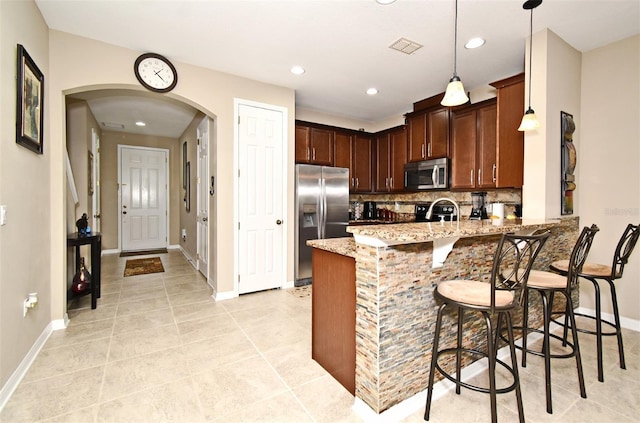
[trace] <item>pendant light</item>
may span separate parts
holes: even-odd
[[[533,10],[541,4],[543,0],[527,0],[523,5],[523,9],[531,11],[530,24],[529,68],[529,85],[528,108],[525,113],[519,126],[518,131],[527,131],[536,129],[540,127],[540,124],[531,105],[531,99],[532,57],[532,36],[533,14]]]
[[[445,94],[441,102],[442,106],[455,106],[467,103],[469,99],[465,92],[463,85],[456,71],[457,59],[457,24],[458,0],[455,0],[455,18],[454,41],[454,64],[453,75],[447,86]]]

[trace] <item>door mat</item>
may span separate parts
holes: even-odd
[[[125,277],[132,276],[155,273],[159,273],[164,272],[164,269],[160,257],[152,257],[148,258],[127,260],[125,269],[124,274]]]
[[[166,248],[162,248],[160,249],[149,250],[137,251],[125,252],[121,252],[119,256],[121,257],[125,257],[141,255],[158,254],[168,253],[167,249]]]
[[[305,298],[311,296],[312,290],[312,285],[303,285],[305,286],[295,287],[286,291],[299,298]]]

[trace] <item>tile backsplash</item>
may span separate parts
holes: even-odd
[[[378,209],[388,209],[404,215],[409,215],[414,213],[414,206],[418,203],[428,203],[442,197],[452,198],[457,202],[460,207],[460,212],[463,217],[469,217],[472,207],[471,192],[431,191],[424,191],[413,193],[379,194],[350,194],[349,198],[352,205],[354,202],[375,201]],[[491,215],[491,204],[498,202],[506,204],[504,212],[505,216],[514,213],[515,206],[521,203],[521,189],[501,189],[487,192],[485,201],[488,214]]]

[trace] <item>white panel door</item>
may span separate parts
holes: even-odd
[[[209,239],[209,228],[208,224],[209,218],[209,201],[211,185],[209,179],[209,157],[208,153],[209,147],[210,120],[209,117],[205,117],[198,126],[197,130],[198,152],[197,172],[198,176],[197,181],[197,268],[206,278],[208,275]]]
[[[238,290],[240,294],[280,287],[285,283],[285,264],[283,210],[283,197],[285,189],[283,183],[283,146],[286,142],[283,130],[283,112],[240,104],[239,109],[238,137],[239,147],[239,214],[238,262],[239,273]]]
[[[120,146],[120,156],[121,230],[121,251],[134,251],[163,248],[167,248],[167,177],[168,155],[167,150],[128,147]]]

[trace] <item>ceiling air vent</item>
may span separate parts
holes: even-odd
[[[413,53],[419,49],[423,47],[421,44],[414,42],[404,38],[400,38],[391,45],[389,47],[393,49],[409,55]]]
[[[124,125],[120,123],[108,122],[101,122],[103,127],[107,128],[116,129],[124,129],[125,126]]]

